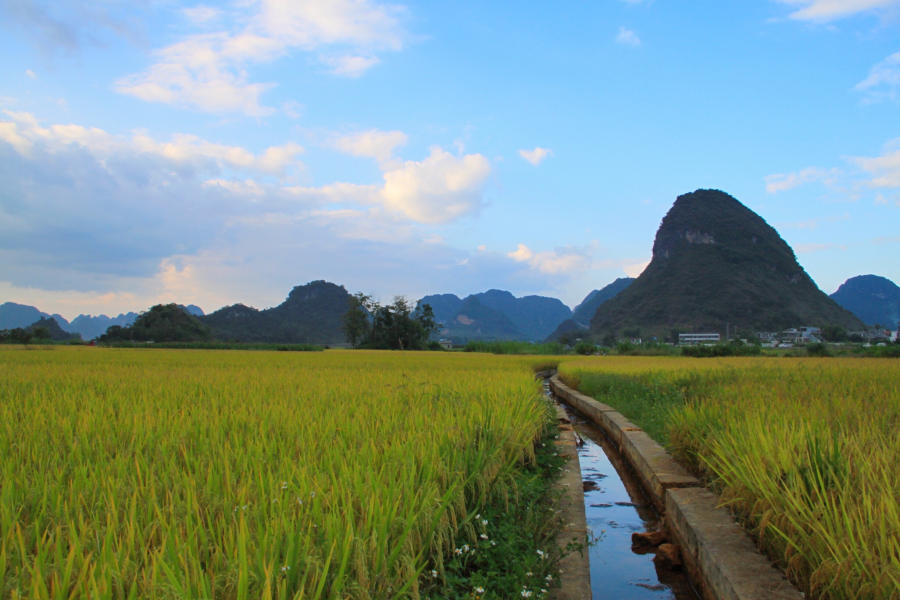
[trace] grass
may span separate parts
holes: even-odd
[[[735,358],[706,360],[617,358],[563,361],[559,367],[564,379],[618,409],[657,439],[668,443],[675,456],[703,474],[725,503],[808,597],[824,599],[853,598],[891,599],[900,597],[900,468],[900,395],[894,363],[875,359],[811,358],[784,361],[771,359]]]
[[[241,350],[288,351],[314,352],[324,350],[324,346],[309,344],[290,344],[256,343],[224,342],[219,341],[201,342],[157,342],[151,343],[122,341],[118,342],[103,343],[103,347],[118,348],[168,349],[215,350]]]
[[[495,354],[502,355],[560,355],[571,354],[572,350],[559,343],[535,343],[519,341],[469,341],[464,348],[464,352],[474,352]]]
[[[531,536],[505,537],[499,513],[521,518],[521,511],[541,503],[530,490],[541,463],[535,445],[550,432],[548,409],[532,376],[531,359],[450,353],[400,353],[336,351],[310,353],[177,351],[50,347],[44,352],[0,348],[0,597],[7,598],[405,598],[433,593],[471,596],[481,563],[460,565],[455,550],[466,545],[489,557],[484,538],[508,541],[503,585],[484,586],[483,598],[513,598],[527,582],[525,556],[535,556],[550,533]],[[553,561],[538,562],[549,575]]]

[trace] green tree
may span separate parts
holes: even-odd
[[[151,341],[160,342],[177,342],[210,341],[212,337],[211,329],[181,307],[173,303],[166,305],[156,305],[139,316],[131,326],[127,327],[111,326],[98,340],[102,342],[134,341],[139,342]]]
[[[32,333],[22,328],[16,328],[6,332],[5,341],[9,343],[26,345],[34,338]]]
[[[32,332],[34,339],[41,340],[50,340],[52,336],[50,331],[48,328],[41,326],[34,328]]]
[[[372,300],[371,296],[359,293],[351,297],[350,307],[343,317],[343,329],[347,340],[354,348],[359,347],[404,350],[426,350],[432,337],[439,330],[440,324],[436,322],[432,307],[426,303],[418,308],[404,296],[395,296],[390,304],[383,305]]]
[[[348,342],[355,348],[362,344],[370,341],[372,326],[370,317],[373,307],[372,297],[359,292],[349,298],[349,308],[342,318],[343,322],[342,327]]]
[[[841,325],[833,324],[835,325],[825,325],[822,330],[825,340],[831,342],[839,342],[844,341],[848,338],[846,329]]]
[[[415,317],[419,324],[424,335],[424,341],[427,341],[434,337],[443,325],[437,322],[431,305],[426,303],[417,309]]]

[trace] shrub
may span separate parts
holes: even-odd
[[[681,348],[682,355],[690,357],[703,358],[719,357],[742,356],[755,356],[761,354],[761,350],[759,346],[752,345],[739,342],[733,342],[726,344],[691,346],[686,346]]]
[[[826,344],[820,343],[813,343],[806,346],[807,353],[809,356],[822,357],[829,357],[832,355],[829,349]]]
[[[574,350],[577,354],[584,355],[590,355],[595,352],[596,348],[592,343],[584,341],[577,343]]]

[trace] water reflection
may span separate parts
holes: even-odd
[[[567,406],[563,404],[577,433],[583,438],[586,443],[578,450],[583,480],[593,482],[584,492],[587,525],[597,538],[596,543],[590,549],[590,562],[593,600],[700,600],[684,573],[658,570],[652,560],[655,551],[648,549],[645,555],[631,550],[631,533],[655,531],[658,527],[659,517],[621,456],[598,427],[583,420]]]

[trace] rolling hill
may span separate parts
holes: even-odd
[[[260,310],[240,304],[227,306],[205,316],[196,317],[203,323],[211,327],[214,338],[226,341],[275,343],[313,343],[326,344],[341,343],[346,340],[341,329],[343,316],[348,309],[350,296],[344,287],[321,280],[294,287],[284,302],[276,307]]]

